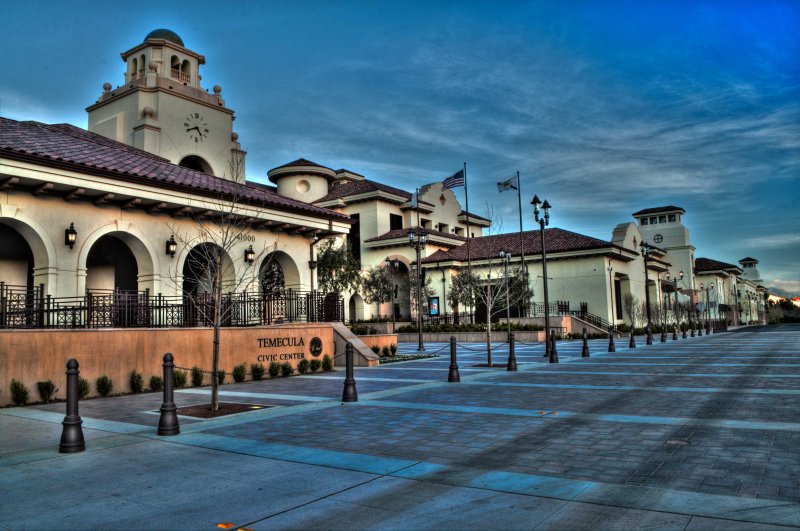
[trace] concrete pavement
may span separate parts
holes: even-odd
[[[789,325],[705,336],[627,349],[627,340],[617,340],[617,353],[606,353],[606,340],[591,341],[591,358],[580,358],[580,341],[558,343],[560,364],[547,364],[538,344],[517,344],[518,373],[477,366],[486,360],[479,343],[459,347],[460,383],[446,383],[449,361],[446,347],[437,358],[355,370],[360,402],[340,405],[343,372],[222,386],[222,400],[276,406],[206,421],[182,417],[179,437],[155,436],[160,393],[82,401],[87,452],[69,455],[57,454],[64,404],[0,410],[0,529],[214,529],[220,524],[256,529],[760,529],[800,527],[800,328]],[[178,406],[206,402],[208,388],[178,391]],[[500,345],[494,360],[505,360],[508,351]],[[417,345],[401,345],[401,352],[413,353]],[[428,344],[431,353],[447,345]]]

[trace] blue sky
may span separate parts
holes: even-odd
[[[446,177],[467,161],[471,210],[483,215],[488,201],[508,232],[518,226],[516,200],[496,192],[494,183],[520,171],[523,179],[524,226],[534,228],[528,203],[534,192],[551,201],[553,225],[609,240],[615,224],[631,220],[630,213],[643,208],[673,204],[683,207],[697,255],[733,263],[746,256],[756,257],[766,284],[800,293],[800,3],[771,1],[737,2],[580,2],[387,2],[369,1],[295,2],[116,2],[29,1],[3,3],[0,31],[0,116],[86,125],[85,107],[97,100],[103,83],[122,84],[124,66],[118,54],[140,42],[152,29],[163,27],[177,31],[189,48],[205,55],[203,86],[222,85],[226,103],[237,111],[235,128],[248,155],[248,179],[265,180],[269,168],[303,157],[334,168],[347,168],[407,190]]]

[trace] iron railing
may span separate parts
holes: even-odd
[[[211,294],[173,296],[153,295],[148,291],[92,290],[82,297],[58,297],[44,296],[44,286],[27,288],[0,283],[0,328],[53,328],[57,329],[80,328],[138,328],[205,327],[213,324],[215,305]],[[219,307],[222,327],[253,326],[294,322],[323,322],[344,321],[344,302],[340,296],[313,291],[284,290],[276,293],[224,293]]]

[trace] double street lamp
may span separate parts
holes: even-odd
[[[510,312],[510,299],[509,295],[510,287],[508,275],[508,264],[511,254],[503,249],[499,249],[499,257],[503,264],[504,270],[505,289],[506,293],[507,327],[508,337],[510,338],[511,331]]]
[[[651,326],[651,311],[649,289],[649,284],[648,261],[650,253],[653,248],[648,242],[644,241],[640,245],[641,249],[641,253],[644,259],[645,285],[646,313],[647,315],[646,344],[651,346],[653,342]]]
[[[427,233],[419,227],[409,229],[408,234],[409,245],[415,249],[416,253],[417,275],[417,317],[418,339],[418,346],[417,351],[425,351],[422,336],[422,312],[423,304],[422,302],[423,290],[421,260],[421,250],[426,245],[427,239]]]
[[[706,306],[706,332],[707,334],[711,333],[711,326],[710,322],[711,318],[711,313],[709,299],[709,292],[714,289],[714,285],[712,284],[705,288],[702,282],[699,287],[701,291],[705,292]]]
[[[549,306],[547,276],[545,233],[545,226],[549,225],[549,211],[551,206],[546,199],[542,202],[538,197],[539,196],[535,194],[531,202],[534,209],[534,217],[540,228],[542,263],[542,271],[544,302],[545,334],[545,357],[549,357],[551,363],[557,362],[557,358],[552,355],[550,341]],[[540,218],[540,211],[543,213]]]
[[[672,279],[670,282],[670,273],[667,274],[667,281],[671,283],[673,289],[674,295],[674,307],[673,312],[675,319],[675,323],[676,329],[680,324],[679,319],[678,294],[678,282],[683,280],[684,275],[684,271],[681,270],[677,276],[671,277]],[[683,338],[686,338],[686,333],[684,329],[683,334]]]

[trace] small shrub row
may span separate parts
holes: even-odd
[[[373,335],[381,333],[378,329],[364,325],[353,324],[349,326],[349,327],[353,334],[358,335]]]
[[[438,324],[431,324],[423,325],[423,332],[430,333],[463,332],[486,332],[486,323],[463,323],[459,324],[443,323]],[[511,331],[539,331],[544,330],[542,326],[535,324],[525,324],[511,323]],[[417,328],[415,324],[402,326],[397,329],[397,333],[417,333]],[[494,325],[498,328],[493,328],[499,331],[503,331],[508,328],[504,325]]]

